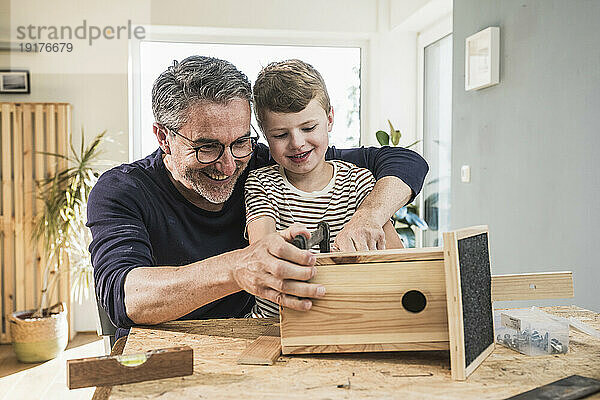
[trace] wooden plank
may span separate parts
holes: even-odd
[[[449,341],[451,356],[451,369],[452,379],[457,380],[462,380],[466,379],[466,371],[464,349],[464,331],[462,311],[462,298],[461,294],[457,242],[457,237],[456,232],[447,232],[443,233],[445,274],[446,284],[447,311],[449,335]]]
[[[238,364],[257,365],[272,365],[281,354],[282,349],[281,345],[281,341],[279,337],[271,336],[259,336],[259,337],[248,345],[248,346],[240,356],[237,361]]]
[[[5,315],[5,299],[1,292],[0,293],[0,343],[8,343],[9,340],[7,332],[9,324],[7,317]],[[10,121],[10,116],[8,112],[4,103],[0,104],[0,134],[3,136],[8,128]],[[5,266],[3,254],[0,252],[0,285],[3,285],[4,273]],[[7,226],[4,215],[0,215],[0,233],[3,238]],[[2,213],[1,208],[0,213]]]
[[[550,272],[496,275],[492,276],[492,301],[513,300],[521,300],[570,298],[574,297],[573,278],[571,270],[561,272]]]
[[[492,343],[466,368],[465,372],[465,376],[467,377],[471,375],[475,370],[475,369],[479,367],[482,362],[492,353],[495,348],[495,343]]]
[[[70,340],[74,337],[75,333],[72,312],[72,306],[70,296],[70,281],[69,262],[68,257],[64,257],[62,263],[63,271],[60,276],[58,286],[59,301],[65,302],[67,306]],[[67,105],[57,105],[57,146],[56,153],[63,155],[68,155],[68,142],[70,126],[70,117],[69,110],[71,108]],[[59,170],[63,170],[67,165],[67,161],[63,159],[59,159],[57,165]]]
[[[45,151],[49,153],[56,153],[56,109],[54,104],[47,104],[45,108]],[[58,288],[56,280],[59,272],[57,263],[54,263],[51,270],[52,273],[50,277],[51,286],[48,288],[49,292],[49,305],[55,305],[58,301]],[[57,159],[51,156],[45,155],[46,163],[46,170],[43,178],[49,178],[54,176],[56,172]]]
[[[461,229],[455,231],[457,240],[461,240],[470,237],[485,233],[487,233],[489,230],[487,225],[482,225],[478,226],[469,227]]]
[[[45,151],[44,134],[45,127],[44,124],[44,106],[41,104],[36,104],[34,108],[34,159],[35,165],[34,176],[34,180],[38,181],[43,179],[45,175],[45,156],[37,152]],[[44,253],[43,245],[40,240],[35,247],[36,252],[35,261],[35,272],[34,272],[37,297],[37,302],[40,302],[44,268],[46,263],[46,257]],[[37,190],[35,193],[35,218],[39,217],[40,213],[44,206],[43,202],[37,195]]]
[[[26,293],[25,276],[26,272],[25,265],[25,254],[26,250],[24,232],[24,198],[23,175],[23,116],[22,107],[17,107],[13,115],[13,138],[14,178],[14,194],[15,232],[15,284],[16,310],[24,310],[26,305],[25,302],[25,291]]]
[[[353,351],[373,351],[378,345],[389,344],[436,342],[448,341],[444,268],[443,261],[439,260],[424,261],[396,262],[318,266],[318,272],[310,282],[324,285],[327,291],[325,298],[313,300],[313,305],[310,311],[302,312],[284,308],[281,313],[281,326],[282,346],[285,355],[286,349],[304,347],[314,349]],[[403,304],[403,295],[412,290],[420,291],[425,297],[427,303],[421,312],[415,313],[408,311]]]
[[[33,139],[32,106],[26,103],[23,107],[23,164],[24,186],[24,238],[26,245],[24,265],[25,277],[25,309],[32,309],[36,307],[37,293],[35,274],[35,266],[34,255],[36,246],[31,241],[31,237],[34,218],[34,203],[35,189],[33,165]]]
[[[329,353],[349,353],[372,352],[408,351],[430,351],[449,350],[449,341],[441,341],[437,342],[431,341],[426,342],[400,343],[365,344],[337,345],[307,346],[288,346],[282,347],[282,352],[287,355],[298,354]]]
[[[73,303],[71,295],[71,284],[70,273],[65,275],[61,283],[62,291],[66,293],[64,300],[67,304],[69,324],[69,336],[72,340],[76,335],[73,310]],[[72,107],[70,104],[66,104],[64,110],[64,122],[65,126],[63,131],[61,133],[59,144],[62,150],[61,154],[67,155],[69,152],[69,143],[72,131],[71,124],[72,119],[71,118]],[[66,165],[66,161],[64,161],[64,165]]]
[[[6,104],[1,105],[2,119],[2,211],[2,215],[4,220],[3,237],[3,251],[4,255],[3,264],[4,308],[3,312],[5,316],[10,315],[14,310],[15,293],[14,282],[15,273],[14,268],[14,227],[13,204],[12,159],[11,114],[15,109],[14,105]],[[9,324],[5,324],[5,331],[3,337],[3,343],[10,340]]]
[[[140,355],[118,356],[106,356],[67,360],[67,386],[72,389],[94,386],[109,386],[152,380],[184,376],[193,374],[193,350],[188,346],[176,347],[149,351]],[[137,366],[135,361],[141,357],[144,361]]]
[[[443,260],[443,249],[439,247],[433,247],[429,248],[409,248],[371,251],[338,253],[325,253],[316,255],[316,265],[349,264],[397,261],[411,261],[416,260],[420,261],[429,260]]]

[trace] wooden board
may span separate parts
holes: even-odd
[[[492,276],[492,301],[511,300],[521,300],[570,298],[574,296],[573,281],[572,271],[558,272],[532,273],[498,275]]]
[[[362,264],[319,265],[317,274],[310,282],[325,285],[327,292],[325,298],[313,300],[313,306],[308,313],[287,309],[281,311],[282,354],[328,352],[352,352],[406,350],[427,350],[448,348],[448,332],[445,291],[444,265],[442,260],[391,262],[386,256],[386,262],[367,262],[371,260],[382,260],[376,256],[372,258],[364,256]],[[409,312],[403,303],[406,293],[418,290],[425,298],[424,308],[418,312]]]
[[[503,399],[572,374],[578,374],[600,379],[600,341],[575,330],[570,331],[569,353],[554,356],[532,357],[521,354],[499,345],[466,381],[455,381],[451,379],[449,351],[376,353],[329,354],[282,356],[273,367],[238,365],[236,360],[249,343],[264,333],[266,327],[274,325],[274,320],[262,319],[223,319],[225,320],[175,321],[155,326],[133,327],[126,343],[124,354],[138,353],[155,348],[189,345],[194,351],[194,375],[185,377],[114,386],[110,400],[123,400],[137,398],[181,399],[212,398],[225,400],[286,398],[295,399],[402,399],[430,400],[435,399]],[[600,329],[600,314],[570,306],[542,308],[548,312],[567,318],[573,316]]]
[[[439,247],[432,247],[428,248],[410,248],[372,251],[354,252],[339,252],[320,254],[316,254],[316,265],[328,265],[353,264],[398,261],[414,261],[437,260],[443,260],[443,249]]]
[[[25,284],[24,288],[25,294],[25,309],[32,309],[36,306],[37,298],[37,291],[36,287],[34,254],[36,246],[32,245],[31,240],[31,234],[33,227],[35,189],[33,171],[34,169],[32,107],[29,103],[23,106],[23,151],[24,195],[24,229],[25,251],[23,268],[25,275]]]
[[[34,172],[34,177],[35,181],[43,180],[45,176],[45,172],[46,156],[40,153],[45,151],[45,141],[44,104],[36,104],[34,107],[34,163],[35,167]],[[44,270],[46,263],[46,255],[45,257],[42,241],[37,243],[35,262],[36,266],[35,274],[37,293],[37,303],[39,304],[41,296],[41,289],[43,285],[44,275]],[[35,218],[38,218],[43,209],[44,205],[43,201],[36,195],[35,202]],[[37,189],[35,193],[37,194]]]
[[[147,351],[149,352],[138,355],[146,358],[144,362],[135,366],[123,364],[127,356],[109,356],[93,357],[81,359],[67,360],[67,386],[72,389],[94,386],[110,386],[129,383],[191,375],[193,371],[193,350],[188,346]]]
[[[494,348],[493,316],[491,296],[491,280],[489,250],[488,230],[487,226],[479,226],[443,234],[446,278],[448,324],[449,330],[452,379],[465,380],[491,353]]]
[[[240,356],[237,362],[238,364],[255,365],[272,365],[281,354],[281,341],[279,337],[273,336],[259,336],[256,340],[249,344],[249,345]]]
[[[14,225],[13,202],[13,189],[12,181],[13,167],[11,155],[13,154],[12,143],[12,115],[15,111],[14,105],[4,103],[1,107],[2,120],[1,123],[1,134],[2,157],[1,168],[2,190],[2,216],[3,228],[2,250],[3,255],[2,264],[3,272],[2,276],[3,282],[3,315],[7,316],[15,310],[15,294],[14,279],[15,275],[14,266]],[[7,342],[10,337],[9,325],[5,319],[0,340]]]
[[[25,254],[24,219],[24,213],[23,160],[23,122],[23,109],[15,107],[13,114],[13,164],[14,168],[13,175],[14,208],[15,228],[15,309],[20,310],[25,310],[25,269],[21,267],[25,265]]]

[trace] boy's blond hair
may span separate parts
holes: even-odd
[[[256,119],[262,130],[266,111],[288,113],[294,113],[302,111],[312,99],[316,98],[324,110],[328,114],[331,108],[329,96],[322,76],[312,65],[297,59],[292,59],[283,61],[271,63],[261,70],[254,85],[253,97]]]

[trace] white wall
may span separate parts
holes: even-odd
[[[575,299],[536,301],[537,304],[574,304],[600,312],[597,228],[600,223],[600,158],[597,153],[600,146],[600,50],[597,31],[600,18],[600,2],[549,0],[498,1],[490,0],[456,0],[454,6],[453,155],[452,168],[451,223],[454,228],[478,224],[489,224],[493,274],[571,270],[574,275]],[[476,91],[464,92],[464,48],[465,38],[489,26],[500,26],[500,85]],[[460,167],[465,164],[471,165],[471,183],[460,183]]]

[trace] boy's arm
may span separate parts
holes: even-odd
[[[265,216],[257,218],[248,223],[246,228],[248,236],[249,243],[252,244],[271,233],[276,232],[276,226],[275,221],[273,218]]]

